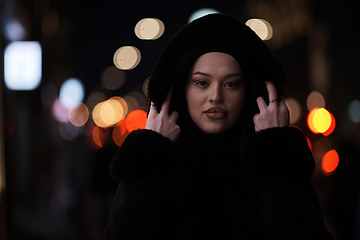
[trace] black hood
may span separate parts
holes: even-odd
[[[257,112],[256,97],[263,96],[266,102],[268,99],[267,91],[265,85],[265,81],[270,81],[274,83],[279,97],[283,96],[287,79],[287,75],[283,67],[266,45],[250,28],[233,16],[221,14],[211,14],[197,19],[186,25],[173,37],[164,50],[151,74],[148,85],[148,97],[155,105],[159,112],[163,102],[169,90],[173,87],[170,111],[179,111],[179,116],[178,123],[183,131],[190,119],[188,113],[184,93],[185,84],[191,68],[196,59],[202,55],[209,52],[224,52],[234,57],[239,63],[243,70],[246,84],[247,97],[242,114],[242,125],[251,123],[253,115]]]

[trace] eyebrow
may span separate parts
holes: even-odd
[[[198,72],[195,72],[191,75],[200,75],[205,76],[212,77],[211,75],[206,73],[197,71]],[[231,73],[233,74],[229,74],[225,76],[225,78],[229,77],[238,76],[242,78],[243,76],[242,74],[238,73]]]

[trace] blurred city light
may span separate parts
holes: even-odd
[[[33,90],[37,88],[41,81],[42,73],[42,52],[40,44],[38,42],[30,41],[19,41],[10,43],[6,48],[4,54],[4,71],[5,83],[8,88],[12,90]]]
[[[90,112],[92,112],[94,108],[97,104],[106,100],[107,98],[107,97],[104,93],[99,91],[94,91],[96,92],[92,92],[88,97],[86,101],[86,104]]]
[[[139,50],[136,47],[132,46],[123,46],[116,51],[113,57],[113,62],[116,67],[122,70],[129,70],[135,68],[139,63],[141,59],[141,55]]]
[[[25,29],[21,23],[15,18],[6,19],[5,17],[4,22],[4,36],[7,40],[12,41],[21,41],[26,39],[27,33]]]
[[[112,133],[112,137],[115,144],[120,147],[127,136],[128,134],[126,127],[126,119],[123,119],[115,126]]]
[[[327,136],[328,135],[334,130],[335,126],[335,120],[331,113],[329,112],[324,108],[313,108],[308,115],[307,121],[309,129],[314,133],[319,134],[317,133],[321,133]]]
[[[215,13],[219,13],[220,12],[216,10],[211,8],[204,8],[200,9],[192,13],[188,20],[188,24],[189,23],[195,20],[196,19],[209,14]]]
[[[307,107],[309,111],[317,107],[318,108],[325,108],[325,100],[322,94],[317,91],[314,91],[310,93],[307,98]]]
[[[152,18],[147,18],[140,20],[136,25],[134,31],[135,31],[135,35],[140,39],[145,40],[154,40],[159,38],[164,33],[165,27],[162,21],[158,19]]]
[[[59,124],[59,132],[60,134],[65,140],[70,141],[74,140],[78,135],[80,131],[79,132],[79,128],[78,128],[72,124],[68,122],[64,122]]]
[[[55,120],[59,122],[67,122],[69,121],[68,114],[68,109],[63,106],[59,98],[56,98],[54,102],[52,103],[51,110],[52,115]]]
[[[284,100],[289,110],[290,114],[290,124],[295,124],[300,119],[302,112],[302,111],[301,107],[299,103],[296,99],[292,98],[288,98]]]
[[[339,164],[339,156],[336,150],[333,149],[333,150],[328,151],[323,157],[321,164],[322,172],[323,170],[324,175],[328,176],[332,174],[335,171]]]
[[[107,140],[109,133],[109,129],[105,129],[97,126],[95,126],[92,131],[92,138],[95,144],[99,147],[102,148],[107,141]]]
[[[126,127],[129,133],[135,130],[140,129],[144,129],[146,125],[147,118],[147,114],[145,111],[141,110],[135,110],[131,112],[130,112],[126,118]]]
[[[126,73],[123,71],[114,66],[109,66],[111,67],[108,67],[102,72],[100,80],[101,81],[101,85],[106,89],[111,90],[115,90],[120,88],[121,87],[122,87],[126,80]]]
[[[335,119],[332,113],[330,112],[329,112],[331,119],[331,124],[329,128],[324,132],[322,133],[324,136],[328,136],[334,131],[336,124],[336,123]]]
[[[246,23],[246,25],[250,27],[262,40],[267,40],[271,39],[273,35],[273,31],[272,27],[269,22],[263,19],[249,19]]]
[[[66,109],[70,109],[73,105],[83,101],[84,97],[84,87],[82,83],[78,79],[74,78],[70,78],[63,83],[60,89],[60,92],[59,97],[62,104]]]
[[[79,127],[85,125],[89,118],[89,111],[87,107],[84,103],[80,102],[80,103],[74,105],[69,109],[68,114],[69,120],[74,126]]]
[[[360,121],[360,101],[358,100],[353,100],[350,104],[348,108],[348,114],[351,120],[355,123],[359,123]]]

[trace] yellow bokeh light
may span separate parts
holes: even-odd
[[[102,128],[108,128],[113,126],[117,124],[123,119],[124,119],[128,110],[126,101],[120,97],[113,97],[105,101],[98,103],[94,108],[92,114],[93,120],[96,125]]]
[[[140,39],[147,40],[153,40],[157,39],[164,33],[165,27],[162,21],[158,19],[152,18],[147,18],[140,20],[136,25],[134,31],[135,31],[135,35]]]
[[[77,104],[70,108],[68,114],[69,120],[74,126],[79,127],[85,125],[89,117],[89,111],[86,105],[85,104],[80,102],[80,103]]]
[[[311,131],[315,133],[325,133],[331,126],[332,122],[332,118],[330,113],[324,108],[315,108],[309,113],[308,118],[308,125]]]
[[[268,40],[272,38],[273,34],[273,32],[271,24],[267,21],[263,19],[249,19],[246,23],[246,25],[250,27],[262,40]]]
[[[289,110],[290,114],[290,124],[294,124],[300,119],[302,112],[302,111],[301,107],[299,103],[296,99],[292,98],[288,98],[284,100]]]
[[[124,101],[126,100],[118,96],[114,96],[114,97],[109,98],[117,101],[121,104],[122,110],[122,114],[123,116],[119,119],[122,120],[128,113],[128,105],[126,101]]]
[[[122,70],[129,70],[134,68],[139,64],[141,57],[140,51],[135,47],[133,46],[123,46],[116,51],[113,57],[113,62],[116,67]]]
[[[95,124],[100,127],[102,128],[106,128],[110,126],[109,125],[103,121],[103,120],[100,113],[101,107],[103,103],[104,102],[101,102],[97,104],[93,109],[92,114],[92,118]]]
[[[309,111],[310,111],[315,108],[324,108],[325,106],[325,100],[322,94],[316,91],[314,91],[310,93],[307,99],[307,107]]]

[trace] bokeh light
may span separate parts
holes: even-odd
[[[188,24],[189,23],[195,20],[196,19],[209,14],[215,13],[219,13],[220,12],[216,10],[211,8],[202,8],[192,13],[188,20]]]
[[[136,47],[132,46],[123,46],[116,51],[113,58],[113,62],[116,67],[122,70],[129,70],[135,68],[139,63],[141,59],[141,55],[139,50]]]
[[[285,102],[289,110],[290,114],[290,124],[295,124],[300,119],[302,112],[302,111],[301,107],[299,103],[296,99],[292,98],[287,98],[286,97]]]
[[[124,101],[126,100],[118,96],[113,96],[115,97],[111,97],[110,99],[115,100],[119,102],[122,108],[122,116],[119,118],[121,119],[125,118],[128,113],[128,105],[126,101]]]
[[[336,124],[335,118],[334,117],[332,113],[330,112],[329,112],[331,119],[331,123],[330,127],[326,131],[322,133],[324,136],[328,136],[334,131]]]
[[[314,91],[310,93],[307,98],[307,107],[309,111],[310,111],[315,108],[325,108],[325,100],[322,94],[316,91]]]
[[[100,80],[102,86],[106,89],[111,90],[115,90],[120,88],[121,87],[122,87],[126,80],[126,73],[120,69],[114,66],[109,66],[111,67],[108,67],[102,72]]]
[[[348,108],[348,113],[351,120],[355,123],[359,123],[360,121],[360,101],[358,100],[353,100],[350,104]]]
[[[93,122],[90,122],[90,123],[86,130],[84,134],[84,139],[86,144],[91,150],[95,151],[101,148],[94,142],[93,135],[93,131],[96,126]]]
[[[80,103],[74,105],[69,109],[68,114],[69,120],[74,126],[79,127],[85,125],[89,118],[89,111],[86,105],[85,104],[80,102]]]
[[[38,42],[28,41],[16,41],[9,44],[6,48],[4,52],[4,76],[5,84],[9,89],[14,90],[33,90],[37,88],[41,81],[42,73],[42,51],[41,46]]]
[[[164,33],[165,27],[162,21],[158,19],[152,18],[147,18],[140,20],[136,25],[134,31],[135,31],[135,35],[140,39],[145,40],[154,40],[159,38]]]
[[[107,98],[107,96],[102,92],[96,91],[92,93],[87,97],[86,104],[90,112],[92,112],[94,108],[97,104],[106,100]]]
[[[329,130],[332,126],[332,123],[333,119],[332,114],[331,114],[324,108],[314,108],[309,112],[307,120],[308,126],[310,130],[314,133],[324,133]],[[335,124],[334,120],[333,124]]]
[[[127,120],[123,119],[115,126],[112,133],[112,137],[115,144],[120,147],[125,139],[127,137],[128,133],[126,126],[126,121]]]
[[[133,110],[137,109],[146,110],[148,106],[148,101],[144,94],[141,92],[134,91],[129,93],[124,97],[130,97],[129,100],[130,101],[132,101],[133,107],[136,107]],[[135,102],[134,100],[135,98]]]
[[[55,120],[59,122],[67,122],[69,121],[68,114],[68,109],[63,106],[59,98],[56,98],[52,105],[51,110],[52,115]]]
[[[263,19],[249,19],[246,23],[246,25],[250,27],[262,40],[267,40],[271,39],[273,35],[273,31],[272,27],[269,22]]]
[[[132,97],[134,96],[127,95],[123,97],[126,102],[128,107],[128,113],[129,113],[137,109],[140,109],[140,105],[136,98]]]
[[[59,97],[62,104],[65,108],[70,109],[73,105],[83,101],[85,93],[84,92],[84,87],[80,80],[75,78],[70,78],[63,83],[60,89],[60,92]]]
[[[135,110],[131,112],[130,112],[126,118],[126,127],[129,133],[130,132],[131,132],[138,129],[144,129],[146,125],[147,118],[147,114],[145,111],[141,110]]]
[[[324,174],[325,175],[329,176],[330,175],[335,171],[339,164],[339,156],[336,150],[333,149],[333,150],[328,151],[323,157],[321,164],[321,167]]]
[[[70,141],[74,140],[79,134],[80,132],[79,128],[75,127],[74,125],[69,122],[65,122],[67,123],[60,123],[59,126],[59,132],[60,134],[65,140]]]
[[[109,129],[106,129],[98,127],[99,126],[94,126],[94,128],[92,130],[92,137],[93,141],[98,147],[102,148],[104,146],[107,141],[107,140],[109,133]]]

